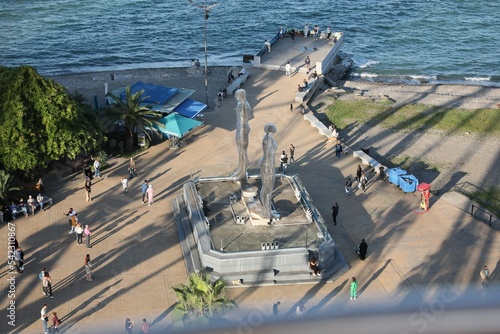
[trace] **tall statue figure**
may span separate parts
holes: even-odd
[[[235,93],[235,97],[237,101],[236,113],[237,117],[236,126],[236,142],[238,150],[239,162],[237,170],[231,175],[234,181],[241,181],[246,179],[246,174],[248,162],[247,148],[248,148],[250,128],[248,122],[252,117],[252,111],[250,105],[246,99],[246,91],[242,89],[238,89]]]
[[[263,154],[259,161],[259,165],[261,169],[261,175],[262,187],[260,193],[260,200],[262,207],[262,217],[271,220],[273,217],[271,208],[273,189],[274,191],[275,177],[276,172],[275,169],[275,155],[278,147],[273,137],[274,133],[276,133],[277,129],[275,125],[271,123],[268,123],[263,127],[266,134],[263,138],[262,142]]]

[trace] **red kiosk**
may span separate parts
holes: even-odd
[[[413,211],[418,214],[422,214],[428,211],[429,209],[429,205],[430,191],[431,185],[426,183],[421,183],[415,188],[421,193],[421,197],[420,208],[416,210]]]

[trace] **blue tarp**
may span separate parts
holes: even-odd
[[[131,93],[133,94],[141,90],[145,90],[141,97],[148,97],[142,103],[159,104],[163,105],[180,91],[176,88],[162,86],[141,82],[139,81],[130,86]],[[125,102],[126,96],[125,91],[120,94],[120,98]]]
[[[175,107],[173,111],[176,112],[181,115],[186,117],[193,118],[197,116],[200,113],[208,107],[204,104],[200,102],[190,99],[186,99],[179,105]]]

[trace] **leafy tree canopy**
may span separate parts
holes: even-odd
[[[44,165],[49,162],[67,156],[73,159],[80,153],[92,150],[97,146],[101,137],[101,133],[98,120],[95,113],[80,107],[69,95],[64,87],[52,80],[48,80],[39,75],[34,68],[27,66],[12,68],[0,67],[0,124],[2,131],[0,131],[0,164],[7,170],[29,170],[35,168],[38,164]]]

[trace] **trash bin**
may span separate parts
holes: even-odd
[[[398,167],[393,168],[389,169],[388,169],[387,173],[389,182],[399,186],[399,176],[401,176],[407,174],[407,172]]]
[[[399,178],[399,185],[401,189],[402,189],[404,193],[413,192],[415,192],[418,185],[419,184],[417,179],[414,175],[410,174],[405,174],[407,175],[400,175]]]

